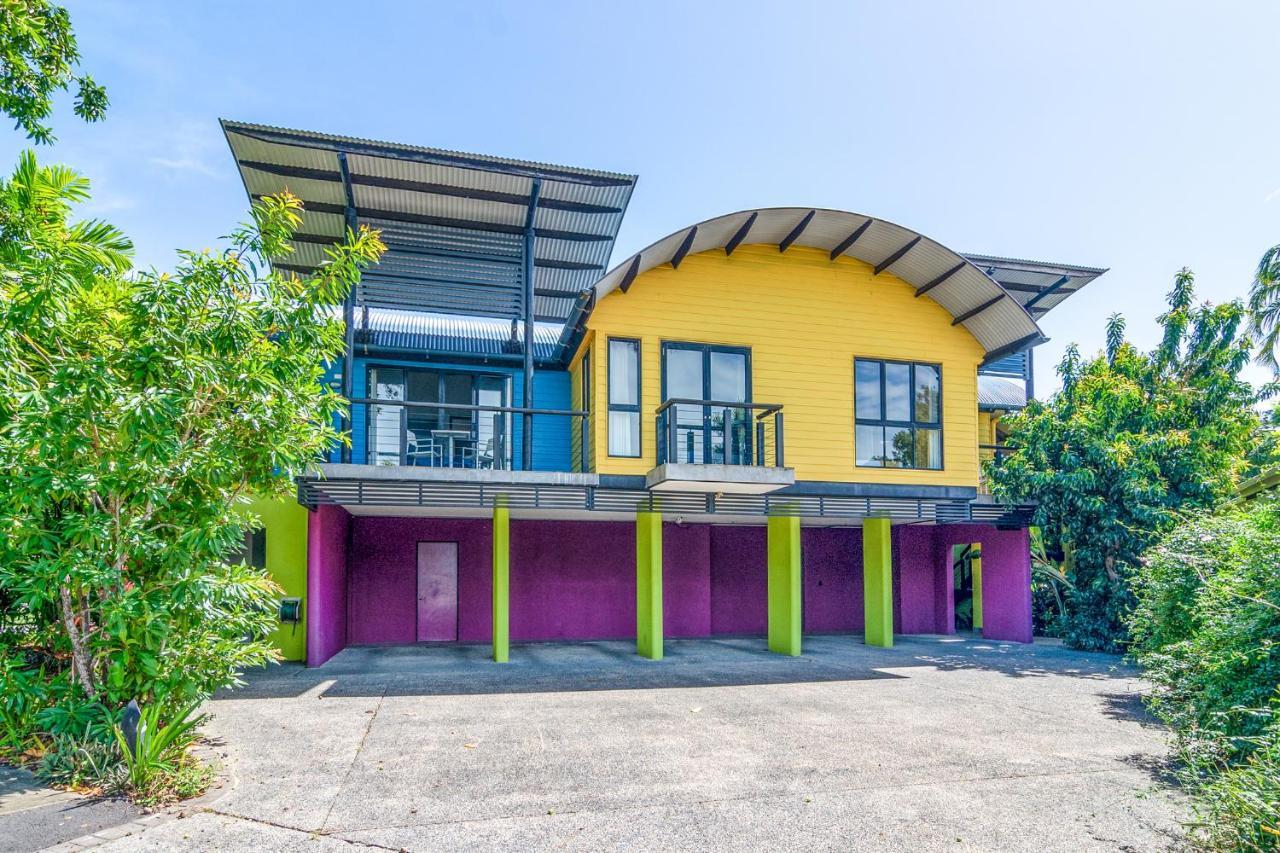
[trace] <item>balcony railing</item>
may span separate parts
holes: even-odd
[[[991,494],[989,479],[986,473],[988,465],[993,464],[998,466],[1013,452],[1012,448],[1006,445],[990,445],[984,444],[979,446],[979,494]]]
[[[588,441],[587,412],[510,406],[355,398],[350,401],[352,423],[364,424],[364,441],[352,443],[364,452],[353,459],[352,447],[339,448],[337,461],[418,467],[493,470],[532,469],[535,461],[518,453],[522,423],[526,415],[542,421],[547,418],[578,419],[580,440],[572,442],[573,452],[587,457],[583,442]]]
[[[742,403],[678,398],[667,400],[656,411],[657,463],[736,465],[767,467],[784,467],[782,405]]]

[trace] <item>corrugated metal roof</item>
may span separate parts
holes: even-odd
[[[302,199],[307,214],[292,256],[273,260],[301,273],[323,258],[317,243],[343,235],[346,198],[338,153],[346,157],[357,221],[376,227],[392,221],[401,227],[387,231],[389,249],[423,252],[422,245],[397,247],[398,234],[435,230],[455,236],[461,230],[509,239],[523,231],[534,181],[540,181],[540,202],[534,212],[534,316],[541,319],[564,321],[577,294],[589,287],[605,270],[636,179],[634,175],[311,132],[223,120],[222,125],[250,198],[288,190]],[[403,280],[403,265],[391,264],[397,269],[370,272],[418,285],[411,303],[438,311],[509,317],[524,315],[522,284],[502,299],[478,299],[470,306],[458,297],[459,280],[435,281],[422,266],[420,279]],[[463,251],[455,246],[435,246],[429,251],[443,255]]]
[[[1003,286],[1014,298],[1027,307],[1032,316],[1038,318],[1104,273],[1108,269],[997,256],[963,253],[965,257]]]
[[[628,279],[664,263],[669,263],[692,232],[693,238],[688,254],[726,247],[750,220],[750,229],[741,242],[752,244],[781,244],[808,216],[808,223],[792,244],[837,252],[877,266],[888,263],[887,271],[919,289],[927,289],[927,294],[969,330],[992,359],[1045,340],[1042,331],[1020,302],[988,275],[959,254],[908,228],[861,214],[836,210],[801,208],[764,208],[740,211],[711,219],[677,230],[619,264],[594,285],[597,303]],[[566,327],[563,339],[566,344],[578,331],[579,322]],[[857,232],[858,237],[850,245],[847,240]]]
[[[513,342],[511,321],[493,317],[477,317],[383,308],[361,308],[356,315],[356,345],[398,350],[423,350],[438,354],[452,354],[471,357],[500,356],[519,357],[523,331],[517,328]],[[560,328],[559,324],[537,323],[534,329],[536,359],[543,362],[555,359]]]
[[[979,409],[1021,409],[1027,405],[1025,381],[980,373],[978,377],[978,401]]]

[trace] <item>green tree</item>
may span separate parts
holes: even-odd
[[[1258,360],[1280,375],[1280,355],[1276,352],[1280,344],[1280,245],[1276,245],[1266,251],[1259,262],[1249,296],[1250,329],[1260,338],[1258,345]]]
[[[1125,617],[1135,602],[1128,581],[1144,552],[1188,510],[1212,506],[1231,491],[1258,432],[1253,390],[1239,376],[1250,357],[1251,340],[1241,332],[1246,313],[1241,303],[1194,305],[1193,275],[1185,269],[1178,274],[1168,299],[1169,309],[1158,318],[1164,334],[1156,350],[1143,354],[1125,340],[1123,319],[1115,315],[1108,321],[1106,351],[1087,362],[1070,346],[1059,368],[1063,389],[1045,403],[1034,402],[1007,423],[1012,454],[988,470],[996,495],[1007,501],[1037,503],[1036,515],[1048,552],[1057,554],[1071,583],[1062,635],[1072,645],[1085,649],[1122,650],[1127,637]]]
[[[342,402],[322,383],[324,363],[341,353],[343,333],[331,310],[383,249],[377,233],[362,229],[328,251],[328,263],[306,280],[265,269],[260,259],[286,254],[288,237],[300,221],[300,202],[289,196],[265,199],[253,208],[253,224],[233,233],[227,251],[184,252],[173,274],[129,270],[129,243],[107,224],[71,222],[72,205],[88,195],[87,181],[60,167],[41,167],[28,152],[10,180],[0,182],[0,593],[21,611],[29,627],[6,653],[6,669],[40,652],[39,686],[49,693],[45,706],[90,701],[113,709],[130,699],[183,704],[236,681],[239,669],[267,661],[275,654],[261,638],[273,625],[277,589],[263,572],[225,559],[244,537],[248,494],[285,493],[291,479],[337,438],[331,424]]]
[[[86,121],[95,122],[104,118],[108,103],[107,92],[88,75],[77,75],[75,70],[80,58],[69,15],[66,10],[45,0],[0,0],[0,111],[14,119],[17,127],[36,143],[51,143],[54,138],[47,120],[53,109],[53,96],[58,92],[76,88],[74,112]]]

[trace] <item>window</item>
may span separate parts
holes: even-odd
[[[748,404],[751,398],[750,377],[750,350],[745,348],[674,342],[663,343],[663,402],[674,399],[692,400],[700,403],[673,404],[666,415],[675,422],[664,426],[664,435],[658,439],[675,443],[666,453],[667,461],[700,464],[752,464],[753,448],[753,421],[751,411],[745,407],[713,406],[700,401]]]
[[[230,564],[237,564],[242,562],[254,568],[266,569],[266,531],[262,528],[251,529],[247,530],[242,541],[227,557],[226,562]]]
[[[609,339],[607,356],[608,362],[608,455],[622,457],[639,457],[641,453],[640,424],[640,341],[627,339]]]
[[[579,408],[589,413],[585,420],[577,419],[575,432],[579,440],[579,470],[585,472],[591,470],[590,426],[592,419],[589,414],[593,406],[591,378],[591,351],[589,347],[584,354],[580,366]]]
[[[942,468],[941,393],[941,371],[939,365],[855,359],[855,443],[856,465],[864,467],[910,468],[938,470]]]

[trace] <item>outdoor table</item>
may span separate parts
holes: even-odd
[[[470,430],[439,429],[430,431],[433,438],[444,442],[447,449],[446,462],[447,467],[454,467],[456,443],[459,439],[466,440],[470,438],[471,434]]]

